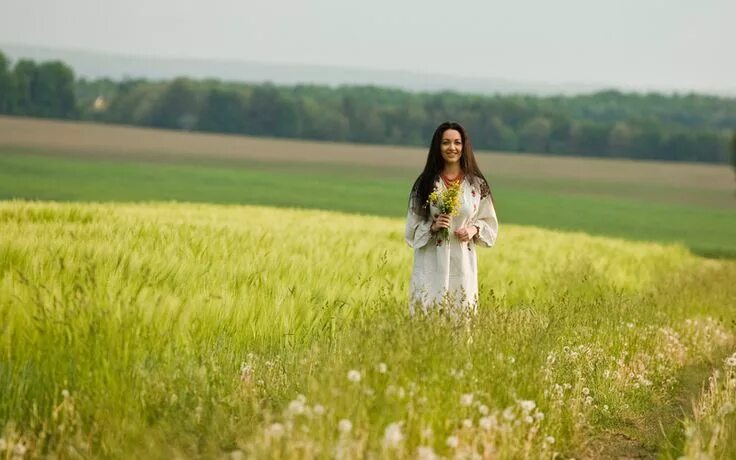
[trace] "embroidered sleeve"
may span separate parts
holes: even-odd
[[[473,239],[482,246],[488,247],[492,247],[496,240],[498,233],[498,222],[495,210],[490,195],[486,195],[481,198],[475,218],[471,222],[471,224],[477,226],[479,230],[478,234]]]
[[[413,201],[409,206],[405,231],[405,240],[408,245],[413,248],[418,249],[425,246],[429,241],[431,237],[431,221],[425,220],[414,212]]]

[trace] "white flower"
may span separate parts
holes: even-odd
[[[608,405],[604,405],[603,408],[604,411],[608,411],[609,410],[609,406]]]
[[[67,389],[63,389],[62,391],[62,395],[65,399],[70,397],[70,393]]]
[[[593,398],[591,396],[587,396],[585,400],[585,402],[587,405],[591,405],[593,402]]]
[[[473,402],[473,394],[471,393],[467,393],[462,395],[461,394],[460,403],[462,406],[467,407],[471,406]]]
[[[388,371],[387,366],[385,363],[382,362],[378,364],[377,368],[379,373],[384,374]]]
[[[735,408],[733,404],[727,402],[720,408],[717,414],[719,417],[723,417],[733,412]]]
[[[253,367],[249,364],[242,362],[240,369],[240,373],[241,371],[240,377],[243,382],[250,382],[253,372]]]
[[[293,415],[298,415],[303,414],[305,410],[305,406],[303,402],[297,399],[292,401],[291,401],[288,407],[288,411]]]
[[[544,440],[545,443],[550,445],[555,443],[555,438],[552,436],[547,436]]]
[[[449,436],[446,440],[446,445],[451,448],[456,448],[459,444],[459,440],[457,436]]]
[[[733,354],[733,355],[727,358],[726,357],[725,363],[727,366],[732,367],[736,367],[736,353]]]
[[[346,419],[341,419],[338,424],[338,429],[341,433],[345,434],[349,433],[352,429],[352,424],[350,420]]]
[[[582,390],[582,392],[584,395],[588,395],[590,392],[590,390],[586,387],[585,386]]]
[[[26,454],[27,450],[26,445],[22,443],[18,443],[14,445],[13,454],[14,458],[17,457],[21,457],[21,458]]]
[[[347,375],[348,380],[354,383],[358,383],[361,379],[361,375],[359,371],[355,370],[350,370]]]
[[[534,418],[531,416],[528,415],[524,417],[524,421],[528,424],[530,424],[534,422]]]
[[[503,412],[503,418],[510,421],[515,419],[515,415],[512,407],[507,407]]]
[[[269,435],[274,438],[278,438],[277,439],[282,437],[285,431],[283,425],[279,423],[273,423],[269,428]]]
[[[418,460],[436,460],[439,458],[435,452],[433,451],[432,447],[424,446],[419,446],[417,449],[417,456],[416,456]]]
[[[478,408],[479,412],[483,415],[485,416],[488,415],[489,411],[489,408],[485,405],[481,404]]]
[[[529,400],[522,400],[518,402],[523,411],[527,413],[530,412],[535,409],[536,405],[535,401]]]
[[[394,449],[398,448],[404,437],[401,431],[401,422],[395,422],[388,425],[385,430],[382,445],[383,443],[384,448],[390,449]]]
[[[482,417],[479,421],[479,426],[483,429],[487,431],[491,430],[495,424],[496,422],[494,418],[489,416],[485,416],[487,417]]]
[[[467,428],[471,428],[473,425],[473,420],[469,418],[465,418],[462,423],[463,427]]]
[[[543,420],[544,418],[545,417],[543,412],[538,411],[534,414],[534,418],[539,421]]]
[[[319,416],[324,414],[325,412],[325,407],[319,404],[315,404],[317,405],[313,406],[313,413]]]

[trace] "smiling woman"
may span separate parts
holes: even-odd
[[[447,310],[453,313],[476,313],[478,304],[477,257],[474,249],[476,245],[491,247],[495,242],[498,232],[498,222],[489,185],[477,165],[470,140],[462,126],[453,122],[444,122],[435,130],[424,169],[413,185],[410,196],[405,235],[406,243],[414,249],[414,262],[411,280],[409,309],[412,314],[418,308],[425,312],[432,310]]]

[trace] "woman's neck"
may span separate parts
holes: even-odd
[[[454,179],[461,175],[462,175],[462,169],[458,163],[454,163],[449,165],[446,164],[443,169],[441,174],[445,177],[449,179]]]

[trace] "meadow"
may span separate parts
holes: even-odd
[[[495,248],[479,251],[480,303],[479,315],[459,321],[439,314],[410,318],[406,296],[413,252],[402,241],[407,190],[425,155],[419,150],[278,141],[66,123],[0,118],[0,259],[0,458],[393,458],[733,458],[736,454],[736,245],[736,217],[730,170],[712,165],[677,165],[484,153],[479,156],[493,184],[502,228]]]
[[[354,213],[398,217],[405,216],[408,192],[427,155],[423,149],[294,141],[162,131],[149,129],[0,117],[0,199],[26,199],[110,202],[178,201],[259,205],[337,210]],[[491,182],[502,222],[653,242],[682,243],[699,255],[736,258],[736,181],[728,166],[577,158],[480,152],[477,159]]]
[[[322,211],[199,204],[85,204],[11,201],[0,203],[0,420],[4,421],[3,448],[22,451],[31,457],[53,455],[59,458],[245,458],[365,458],[468,458],[473,453],[490,458],[614,458],[621,456],[677,458],[683,454],[726,458],[734,454],[736,343],[736,262],[697,258],[681,245],[665,246],[504,224],[498,246],[480,253],[481,310],[467,322],[436,316],[409,318],[406,299],[412,253],[402,242],[403,220]],[[711,376],[713,389],[701,387]]]

